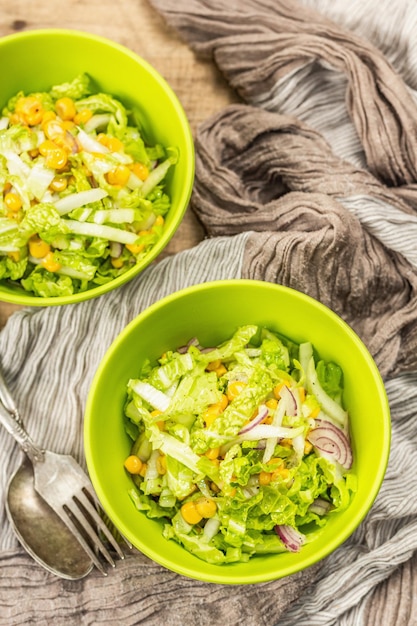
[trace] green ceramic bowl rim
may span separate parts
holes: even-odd
[[[10,41],[27,39],[52,35],[62,35],[94,41],[118,51],[139,63],[164,90],[168,94],[183,129],[186,142],[186,150],[183,157],[187,160],[187,175],[183,185],[180,199],[178,203],[181,208],[177,210],[176,216],[166,229],[156,244],[140,262],[123,274],[108,283],[101,285],[80,293],[69,296],[51,297],[42,298],[21,293],[2,292],[0,283],[0,300],[10,303],[25,306],[55,306],[78,303],[90,299],[98,297],[121,286],[132,279],[142,271],[161,253],[177,230],[187,209],[193,186],[195,166],[194,159],[194,144],[191,129],[185,112],[177,96],[169,84],[151,64],[136,53],[124,46],[105,37],[74,29],[44,28],[46,29],[36,29],[10,34],[0,38],[0,49]]]
[[[382,378],[371,355],[363,342],[348,324],[327,306],[299,291],[285,286],[253,279],[231,279],[197,284],[173,293],[159,300],[143,311],[128,324],[114,340],[106,352],[99,365],[92,381],[86,405],[84,427],[84,447],[87,465],[91,480],[97,495],[107,513],[119,530],[144,554],[166,568],[188,577],[207,582],[222,584],[248,584],[266,582],[296,573],[320,561],[340,546],[354,531],[367,515],[378,493],[384,478],[389,458],[391,436],[389,403]],[[310,302],[321,312],[335,321],[356,345],[368,364],[378,387],[382,410],[383,444],[380,454],[377,474],[366,499],[353,517],[348,519],[343,532],[334,537],[331,537],[326,545],[300,563],[281,568],[276,574],[240,575],[236,576],[227,566],[219,566],[219,574],[208,574],[183,565],[179,562],[174,563],[161,552],[155,549],[144,541],[132,536],[131,532],[109,502],[93,463],[91,428],[95,398],[100,379],[109,361],[132,330],[146,318],[151,317],[156,311],[172,301],[200,291],[208,291],[219,288],[220,283],[224,288],[238,284],[244,289],[247,286],[261,285],[263,289],[279,290],[289,293],[300,300]]]

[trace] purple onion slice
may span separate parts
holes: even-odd
[[[351,468],[353,461],[352,451],[349,440],[343,431],[332,423],[326,420],[316,419],[315,421],[316,427],[309,432],[306,439],[320,452],[322,452],[333,460],[336,461],[347,470]]]
[[[304,535],[294,528],[288,525],[276,525],[274,529],[277,534],[281,540],[284,544],[288,551],[293,552],[298,552],[301,548],[305,541],[305,535]]]
[[[259,405],[258,412],[254,418],[249,422],[239,431],[239,435],[246,433],[252,430],[256,426],[262,422],[268,415],[268,407],[265,405]]]
[[[289,416],[297,416],[299,413],[297,400],[293,392],[285,385],[283,385],[280,391],[280,396],[284,399],[286,406],[286,414]]]

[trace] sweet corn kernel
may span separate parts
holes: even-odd
[[[248,384],[243,381],[233,381],[228,384],[227,391],[227,397],[230,402],[234,400]]]
[[[54,273],[52,272],[57,272],[62,267],[60,263],[55,260],[52,252],[48,252],[44,259],[41,263],[44,268],[48,271]]]
[[[40,154],[45,157],[45,163],[46,167],[53,169],[62,169],[66,165],[68,161],[68,157],[66,152],[63,148],[59,146],[53,141],[49,139],[40,144],[39,149]]]
[[[71,122],[63,122],[63,131],[64,131],[61,135],[57,135],[54,139],[54,141],[60,148],[64,149],[67,153],[72,154],[79,153],[80,147],[76,139],[69,129],[64,127],[73,123]]]
[[[288,469],[283,467],[278,469],[272,473],[271,480],[272,481],[279,479],[285,480],[289,478],[290,474],[289,470]]]
[[[21,256],[20,251],[12,251],[7,253],[7,256],[16,262],[20,261]]]
[[[106,174],[106,179],[109,184],[122,187],[126,184],[130,176],[130,172],[129,168],[125,165],[118,165],[118,166]]]
[[[39,152],[42,156],[46,156],[48,153],[54,151],[58,146],[53,141],[48,139],[43,142],[39,145]]]
[[[275,471],[284,466],[284,460],[278,457],[274,457],[269,460],[267,464],[270,469],[271,472]]]
[[[123,151],[124,147],[123,143],[117,138],[115,137],[109,137],[108,136],[107,141],[105,144],[110,151],[111,152],[119,152]]]
[[[62,97],[57,100],[55,104],[55,110],[58,116],[63,120],[73,120],[76,114],[76,110],[74,101],[68,97]]]
[[[198,513],[204,518],[210,518],[215,515],[217,510],[217,506],[215,502],[211,499],[206,497],[202,497],[195,501],[195,506]]]
[[[49,253],[51,249],[49,244],[38,237],[36,236],[29,240],[29,254],[35,258],[44,258]]]
[[[93,114],[91,110],[87,109],[83,109],[79,111],[78,111],[74,117],[73,120],[75,124],[79,125],[83,125],[88,121],[90,120]]]
[[[57,192],[61,192],[65,190],[67,188],[68,182],[67,178],[64,176],[56,176],[52,181],[49,186],[51,190]]]
[[[313,445],[308,441],[306,441],[304,445],[304,453],[305,455],[309,454],[312,450],[313,449]]]
[[[207,364],[206,369],[208,371],[212,371],[217,369],[221,364],[221,360],[219,359],[217,359]]]
[[[227,370],[224,364],[221,364],[219,367],[214,370],[216,374],[219,378],[224,375],[227,371]]]
[[[54,140],[58,137],[63,135],[67,132],[63,127],[61,122],[60,122],[55,118],[47,118],[42,124],[42,128],[44,132],[47,139]]]
[[[220,492],[220,488],[219,487],[216,483],[212,482],[210,484],[210,488],[213,493],[218,493]]]
[[[145,477],[145,476],[147,469],[147,464],[143,462],[142,465],[142,467],[139,473],[140,476]]]
[[[154,223],[153,226],[162,226],[164,223],[164,217],[162,215],[158,215],[156,218]]]
[[[143,251],[145,247],[144,244],[126,244],[125,247],[133,254],[138,254]]]
[[[264,486],[268,485],[271,481],[271,477],[272,477],[270,472],[261,471],[258,477],[259,483],[260,485]]]
[[[269,398],[265,403],[265,404],[269,409],[274,410],[277,408],[278,402],[276,398]]]
[[[50,110],[43,112],[43,114],[41,124],[42,128],[45,123],[50,121],[56,119],[56,114],[54,111]]]
[[[206,457],[212,460],[214,460],[218,458],[220,452],[220,448],[218,447],[214,448],[212,448],[208,450],[205,454]]]
[[[165,421],[163,420],[158,420],[156,423],[160,431],[164,431],[165,429]]]
[[[317,407],[313,409],[310,414],[310,417],[314,418],[318,416],[320,412],[320,407]]]
[[[273,390],[273,395],[274,393],[275,398],[280,399],[281,395],[280,394],[281,391],[283,386],[289,386],[289,383],[286,381],[282,381],[275,386]]]
[[[67,131],[71,130],[75,127],[75,123],[71,120],[64,120],[62,123],[62,125],[63,129]]]
[[[202,519],[203,516],[198,513],[196,506],[194,501],[189,501],[182,505],[180,510],[183,517],[186,522],[192,525],[199,523]]]
[[[229,402],[227,396],[224,394],[222,394],[221,399],[218,404],[221,411],[222,412],[225,410],[228,405]]]
[[[288,438],[284,438],[279,441],[279,443],[280,445],[287,448],[291,448],[293,444],[292,445],[292,440]]]
[[[203,414],[203,420],[206,427],[208,427],[213,423],[220,413],[217,405],[212,405],[206,409]]]
[[[21,198],[17,193],[13,192],[9,192],[5,194],[4,199],[4,203],[8,211],[17,212],[22,206],[22,202]]]
[[[131,170],[139,179],[143,181],[147,178],[149,174],[149,170],[147,166],[139,162],[136,162],[131,165]]]
[[[143,464],[140,458],[135,455],[131,455],[124,461],[124,466],[129,473],[132,474],[139,475],[142,469],[143,465]]]
[[[27,125],[34,126],[41,123],[44,112],[41,100],[35,96],[26,96],[18,99],[15,108],[15,112],[23,118]]]
[[[112,266],[116,269],[123,267],[124,263],[123,259],[121,258],[112,258],[111,261]]]
[[[223,393],[220,401],[216,403],[211,405],[204,411],[203,415],[203,419],[205,423],[206,427],[212,424],[216,418],[224,411],[228,404],[228,398]]]

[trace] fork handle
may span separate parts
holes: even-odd
[[[19,422],[15,415],[11,413],[0,403],[0,421],[6,429],[14,438],[32,462],[32,463],[41,462],[44,460],[44,451],[35,444],[26,431],[21,422]]]

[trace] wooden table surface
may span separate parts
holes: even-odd
[[[168,82],[177,94],[185,110],[194,133],[201,122],[228,104],[238,100],[237,96],[230,90],[214,64],[196,58],[194,54],[165,23],[159,14],[144,0],[0,0],[0,36],[23,30],[60,27],[85,31],[106,37],[126,46],[150,62]],[[366,621],[367,626],[401,626],[417,624],[417,617],[413,613],[413,597],[417,591],[415,571],[417,560],[413,559],[398,570],[369,597]],[[173,254],[194,245],[203,238],[203,231],[189,209],[184,220],[168,247],[165,254]],[[9,316],[20,307],[0,302],[0,329],[4,326]]]

